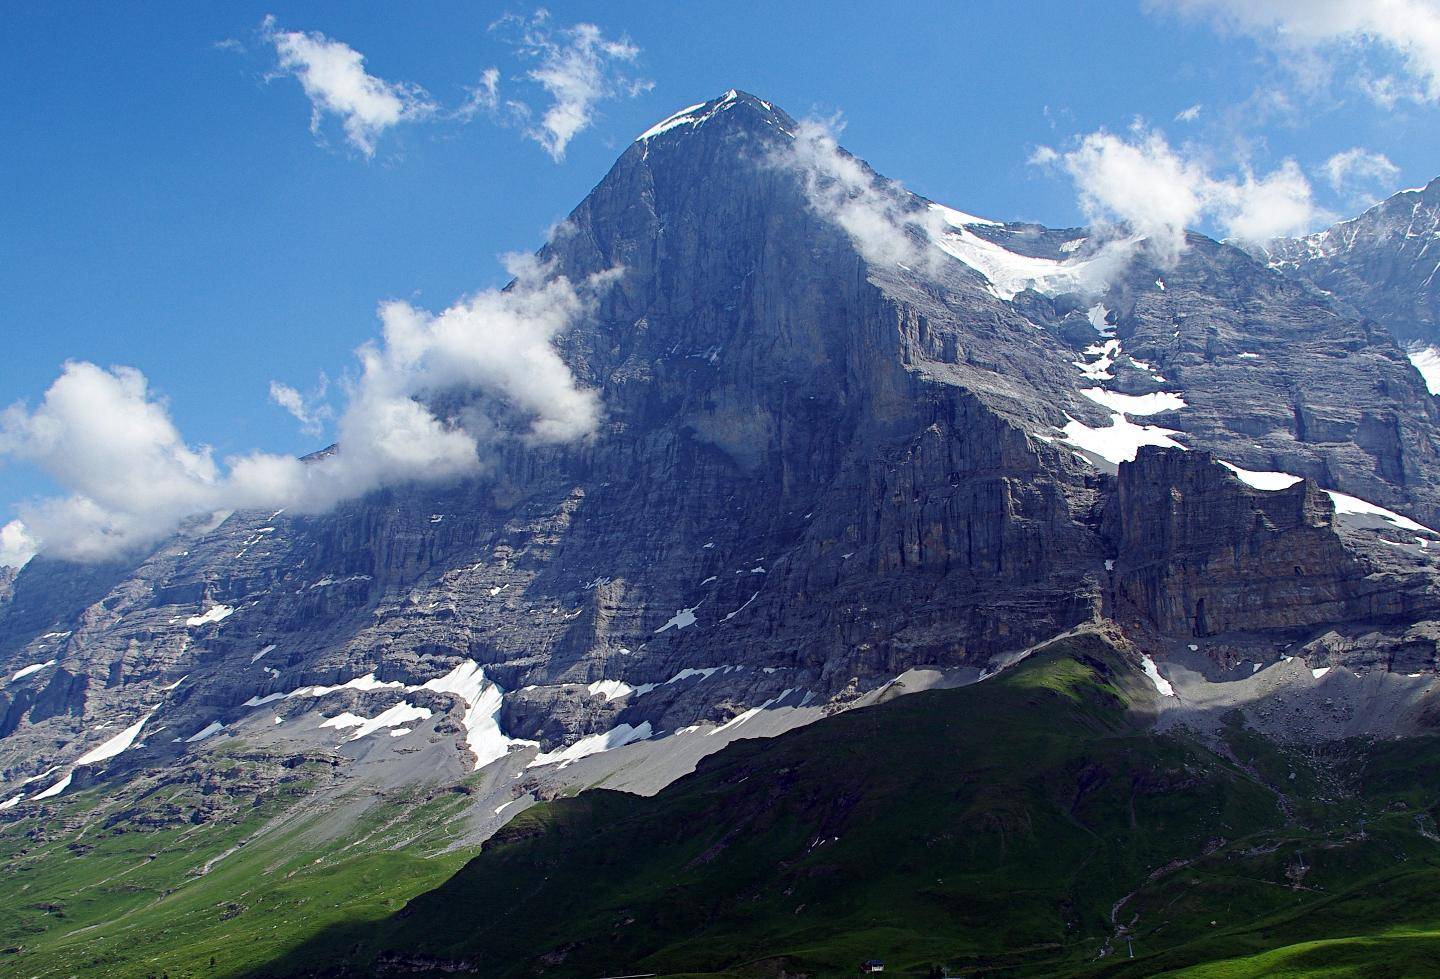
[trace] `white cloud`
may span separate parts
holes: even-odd
[[[1197,103],[1190,106],[1176,114],[1175,121],[1180,122],[1193,122],[1198,118],[1202,110],[1202,105]]]
[[[382,486],[415,481],[435,481],[482,473],[500,440],[516,436],[532,444],[565,442],[586,436],[599,424],[598,394],[580,386],[553,346],[555,338],[588,312],[600,291],[618,279],[618,269],[596,274],[577,284],[528,257],[511,256],[507,263],[516,281],[507,289],[485,290],[435,315],[398,301],[381,305],[382,336],[356,351],[362,370],[348,387],[346,405],[337,422],[338,450],[310,461],[259,452],[214,464],[209,447],[188,447],[139,372],[126,366],[106,370],[89,363],[69,362],[34,410],[16,404],[0,416],[0,453],[32,462],[65,488],[71,495],[20,507],[24,527],[48,554],[76,560],[103,560],[148,545],[177,529],[188,518],[220,509],[283,506],[298,512],[317,512]]]
[[[1076,185],[1080,206],[1091,221],[1118,221],[1146,239],[1160,264],[1174,264],[1184,247],[1184,231],[1196,223],[1204,208],[1203,189],[1207,179],[1198,163],[1181,158],[1158,133],[1134,132],[1129,140],[1101,130],[1084,136],[1076,148],[1063,154],[1058,161]]]
[[[563,160],[570,141],[596,121],[599,104],[606,100],[637,95],[650,89],[653,83],[628,76],[625,69],[636,62],[641,50],[626,38],[607,38],[596,24],[583,23],[557,28],[551,26],[548,12],[541,9],[528,19],[510,15],[491,26],[510,36],[521,58],[537,63],[525,75],[545,91],[550,100],[536,124],[526,129],[526,135],[538,142],[557,163]],[[529,118],[533,113],[522,100],[506,103],[516,118]]]
[[[301,425],[301,429],[306,435],[319,436],[324,432],[324,422],[330,418],[331,412],[329,406],[321,402],[328,388],[328,379],[322,372],[318,391],[307,397],[295,388],[281,382],[272,380],[269,385],[270,400],[290,413]]]
[[[1315,204],[1309,182],[1294,159],[1288,159],[1268,175],[1258,178],[1246,169],[1239,178],[1220,179],[1210,182],[1211,210],[1226,236],[1249,242],[1262,242],[1275,237],[1303,234],[1332,219],[1332,215]]]
[[[1440,101],[1440,3],[1435,0],[1149,0],[1150,7],[1207,17],[1220,26],[1252,36],[1278,50],[1287,66],[1309,81],[1329,73],[1338,59],[1356,55],[1383,63],[1378,77],[1368,68],[1351,75],[1365,90],[1382,103],[1402,97],[1425,101]]]
[[[1059,160],[1059,154],[1054,148],[1047,145],[1039,145],[1030,155],[1027,159],[1027,163],[1040,167],[1048,166]]]
[[[1102,130],[1083,136],[1073,149],[1058,155],[1056,162],[1074,181],[1081,208],[1094,224],[1118,223],[1145,239],[1145,248],[1161,266],[1175,264],[1185,246],[1185,231],[1210,221],[1224,236],[1256,241],[1308,231],[1331,217],[1314,203],[1311,186],[1294,160],[1286,160],[1270,173],[1259,177],[1246,167],[1231,175],[1214,175],[1198,155],[1171,146],[1162,134],[1137,125],[1125,137]]]
[[[501,74],[498,68],[492,66],[483,72],[477,85],[466,89],[467,97],[453,114],[462,121],[468,121],[481,112],[493,113],[499,108],[499,93]]]
[[[0,528],[0,567],[22,568],[37,551],[37,543],[23,523],[18,520],[13,520]]]
[[[21,518],[31,534],[66,558],[95,559],[166,532],[173,526],[171,514],[200,512],[212,504],[218,472],[208,447],[189,448],[171,422],[163,403],[150,397],[144,375],[124,366],[107,371],[89,363],[69,362],[33,413],[16,404],[0,415],[0,453],[32,462],[74,493],[71,498],[21,506]]]
[[[897,182],[885,180],[837,145],[836,134],[843,127],[838,120],[807,119],[798,124],[792,140],[785,145],[771,162],[800,172],[808,202],[819,214],[835,222],[848,233],[867,262],[889,266],[897,263],[916,264],[923,256],[910,230],[931,219],[930,212],[913,209],[907,191]]]
[[[311,130],[318,135],[322,118],[328,114],[339,118],[348,142],[367,157],[374,155],[378,138],[387,130],[401,123],[421,120],[434,114],[437,108],[423,89],[410,83],[387,81],[365,72],[363,55],[347,45],[317,32],[298,32],[279,29],[273,16],[267,16],[262,25],[262,35],[276,49],[278,73],[291,75],[299,80],[312,105]]]
[[[1356,190],[1361,185],[1372,186],[1395,178],[1400,170],[1383,154],[1367,150],[1360,146],[1333,155],[1322,165],[1322,172],[1333,189],[1340,193]]]

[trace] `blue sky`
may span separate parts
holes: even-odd
[[[607,41],[629,40],[633,55],[613,60],[619,92],[590,106],[592,124],[572,137],[560,162],[503,112],[452,117],[488,67],[499,69],[500,99],[523,98],[538,119],[548,96],[524,74],[538,65],[513,43],[519,21],[491,30],[502,15],[533,19],[534,7],[471,3],[406,5],[296,4],[9,5],[0,16],[0,72],[8,96],[0,113],[0,267],[9,355],[0,360],[0,402],[36,405],[67,359],[138,368],[189,445],[212,445],[216,459],[254,449],[297,454],[326,444],[333,431],[308,432],[268,397],[272,379],[307,392],[354,369],[353,348],[377,334],[376,304],[394,298],[437,312],[464,295],[505,281],[498,253],[537,247],[546,229],[579,201],[635,135],[671,111],[738,86],[802,115],[843,116],[842,145],[917,192],[982,216],[1068,225],[1086,220],[1063,155],[1100,129],[1137,141],[1135,123],[1220,179],[1272,172],[1289,160],[1313,193],[1313,216],[1351,214],[1383,192],[1424,183],[1440,172],[1433,50],[1406,46],[1405,25],[1278,23],[1263,19],[1281,0],[909,3],[883,13],[872,3],[727,3],[553,3],[542,27],[560,45],[572,24],[593,22]],[[315,31],[360,53],[372,77],[423,88],[431,116],[374,133],[372,156],[348,141],[336,116],[310,132],[311,103],[294,74],[279,71],[277,31]],[[15,504],[64,489],[33,460],[0,457],[0,524]],[[1335,154],[1356,148],[1389,161],[1333,189],[1324,166]],[[1062,164],[1029,163],[1041,146],[1053,148]]]

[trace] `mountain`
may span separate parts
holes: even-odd
[[[26,885],[0,901],[0,940],[26,975],[169,971],[240,973],[330,924],[376,920],[445,878],[522,811],[542,807],[517,827],[543,828],[553,800],[596,788],[652,796],[691,771],[769,750],[738,743],[813,724],[784,745],[852,730],[878,701],[931,688],[963,687],[965,711],[1054,638],[1093,628],[1114,636],[1103,685],[1150,683],[1143,737],[1186,731],[1216,784],[1232,784],[1227,731],[1288,745],[1431,736],[1436,723],[1440,410],[1389,330],[1237,248],[1192,234],[1177,265],[1160,266],[1142,250],[1117,263],[1112,242],[1088,231],[985,221],[906,192],[765,100],[733,91],[664,119],[629,147],[538,256],[548,276],[604,283],[593,309],[555,343],[567,366],[604,406],[597,432],[561,445],[497,436],[494,467],[482,479],[398,484],[319,515],[238,511],[200,520],[146,554],[100,566],[34,558],[0,596],[0,862]],[[1140,885],[1123,860],[1083,913]],[[1161,778],[1172,741],[1136,762]],[[436,396],[458,418],[473,394],[455,389]],[[1167,858],[1193,857],[1188,837]]]
[[[1402,343],[1424,348],[1440,346],[1440,234],[1440,177],[1423,187],[1402,191],[1368,209],[1362,215],[1306,237],[1277,239],[1256,250],[1257,256],[1271,267],[1296,275],[1337,297],[1360,314],[1386,326]],[[1431,386],[1440,387],[1440,378]]]

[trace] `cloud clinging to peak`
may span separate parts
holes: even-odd
[[[1101,130],[1082,136],[1064,153],[1047,148],[1031,156],[1031,163],[1058,168],[1074,182],[1080,207],[1090,221],[1101,224],[1117,223],[1144,237],[1151,257],[1164,266],[1176,263],[1185,246],[1185,231],[1209,222],[1225,236],[1260,242],[1278,236],[1304,233],[1332,217],[1315,203],[1310,183],[1296,162],[1288,159],[1267,174],[1258,175],[1247,166],[1230,173],[1216,173],[1200,155],[1171,145],[1162,133],[1138,125],[1123,135]]]
[[[427,119],[438,109],[423,88],[407,82],[391,82],[366,72],[363,55],[346,44],[320,33],[281,30],[273,16],[267,16],[262,25],[262,36],[275,48],[277,74],[293,76],[299,81],[312,106],[311,131],[318,134],[325,115],[338,117],[348,143],[367,157],[373,157],[379,137],[398,124]]]

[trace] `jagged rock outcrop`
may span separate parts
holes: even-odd
[[[1440,617],[1440,591],[1435,587],[1434,562],[1419,558],[1400,564],[1371,560],[1365,548],[1340,529],[1332,500],[1309,479],[1275,491],[1251,488],[1207,453],[1148,447],[1141,450],[1134,463],[1121,467],[1111,515],[1119,547],[1115,563],[1115,604],[1120,618],[1184,641],[1245,634],[1274,643],[1277,649],[1337,623],[1409,622]],[[1398,528],[1386,536],[1405,539]]]

